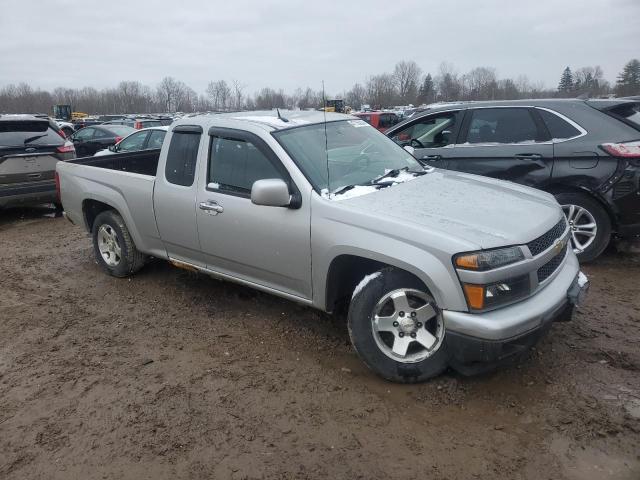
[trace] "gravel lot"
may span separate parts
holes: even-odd
[[[153,262],[130,280],[105,276],[94,261],[89,238],[81,230],[43,208],[8,210],[0,214],[0,479],[63,479],[288,478],[571,479],[640,479],[640,258],[610,253],[585,269],[593,283],[588,304],[571,323],[555,325],[547,338],[519,365],[471,379],[448,373],[429,383],[411,386],[393,385],[373,376],[351,350],[344,321],[250,289],[179,270],[163,262]]]

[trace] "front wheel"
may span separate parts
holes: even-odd
[[[611,221],[608,214],[598,201],[585,194],[574,192],[567,192],[554,195],[561,206],[570,226],[572,247],[578,258],[582,262],[589,262],[595,260],[605,249],[609,245],[612,230]]]
[[[349,307],[348,324],[350,337],[355,350],[369,368],[384,378],[395,382],[412,383],[423,381],[438,375],[446,369],[448,362],[448,356],[444,342],[445,329],[441,312],[438,308],[434,299],[419,280],[403,271],[390,267],[366,277],[357,289]]]
[[[93,223],[92,232],[95,256],[98,263],[108,274],[118,277],[125,277],[131,275],[141,269],[146,260],[146,256],[138,251],[121,216],[114,211],[110,210],[99,214]]]

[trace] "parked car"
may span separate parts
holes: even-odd
[[[136,131],[108,148],[98,151],[94,156],[99,156],[108,155],[116,153],[120,153],[156,149],[160,149],[167,131],[169,127],[164,126],[162,127],[156,127],[148,128]]]
[[[509,182],[423,167],[414,157],[356,117],[333,113],[301,112],[246,112],[183,118],[172,125],[161,151],[136,152],[58,163],[57,175],[67,219],[91,232],[97,262],[110,276],[127,277],[142,268],[148,256],[169,260],[175,265],[260,289],[331,313],[348,307],[348,327],[354,348],[369,367],[386,379],[402,382],[421,381],[439,374],[449,365],[467,374],[525,351],[548,330],[553,320],[570,320],[574,304],[584,297],[588,284],[568,243],[571,231],[557,202],[548,193]]]
[[[81,118],[79,119],[73,120],[72,123],[76,131],[77,131],[88,126],[97,125],[98,125],[104,122],[94,118]]]
[[[59,161],[75,158],[75,151],[72,143],[66,140],[55,123],[47,118],[39,118],[32,115],[0,115],[0,208],[9,206],[57,202],[54,178],[55,164]]]
[[[74,133],[70,138],[73,143],[78,156],[87,156],[94,155],[97,151],[102,150],[118,142],[128,135],[135,131],[133,128],[121,125],[97,125],[86,127]]]
[[[124,125],[136,129],[150,128],[151,127],[162,126],[164,125],[162,121],[158,119],[142,118],[125,118],[123,119],[113,120],[103,123],[103,125]]]
[[[399,122],[400,118],[395,113],[389,112],[358,112],[353,114],[371,125],[375,128],[384,133],[388,129]]]
[[[640,137],[640,102],[619,99],[607,100],[564,100],[556,99],[488,102],[473,102],[442,106],[417,115],[385,132],[400,145],[413,147],[416,158],[431,166],[508,180],[541,189],[553,194],[563,208],[571,226],[572,245],[581,261],[591,261],[598,257],[608,245],[613,234],[622,237],[640,235],[640,145],[637,141]]]
[[[55,122],[62,132],[64,133],[65,137],[68,137],[72,135],[76,130],[73,124],[73,123],[58,119],[54,119]]]

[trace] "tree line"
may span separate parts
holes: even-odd
[[[416,62],[404,60],[397,63],[392,71],[370,76],[364,83],[356,83],[348,91],[336,92],[326,97],[344,99],[346,104],[356,109],[366,105],[376,108],[392,107],[398,105],[418,105],[444,101],[479,100],[503,100],[527,98],[588,96],[592,98],[614,94],[620,96],[640,95],[640,61],[634,58],[626,64],[613,85],[606,80],[601,66],[580,67],[574,71],[569,67],[564,68],[557,89],[547,89],[542,82],[531,82],[525,74],[515,78],[499,78],[495,68],[477,67],[461,75],[452,64],[443,62],[436,73],[424,73]],[[77,111],[95,114],[225,111],[282,108],[297,109],[318,108],[323,105],[323,91],[309,87],[298,88],[291,92],[265,86],[252,94],[246,93],[246,86],[238,80],[218,80],[209,82],[205,92],[198,93],[183,82],[172,77],[165,77],[154,88],[137,81],[123,81],[113,88],[96,89],[92,87],[76,88],[59,87],[49,91],[33,87],[26,83],[12,84],[0,88],[0,113],[50,113],[54,104],[69,104]]]

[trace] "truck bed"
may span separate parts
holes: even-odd
[[[110,155],[82,157],[67,161],[71,163],[79,164],[101,168],[141,174],[152,176],[156,176],[157,168],[160,155],[160,149],[153,149],[136,152],[118,153]]]

